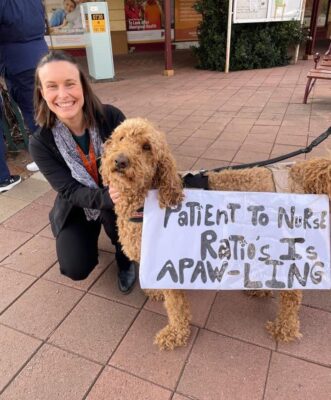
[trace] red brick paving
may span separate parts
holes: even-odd
[[[300,315],[303,338],[297,343],[276,345],[264,329],[265,322],[276,314],[275,298],[252,299],[239,292],[189,292],[193,311],[192,334],[188,346],[171,352],[160,352],[152,342],[156,332],[164,326],[166,319],[162,305],[147,301],[138,285],[130,295],[124,296],[117,290],[116,269],[111,245],[103,233],[99,242],[101,253],[100,264],[85,282],[72,282],[59,274],[54,242],[49,226],[48,215],[55,194],[34,176],[0,197],[0,399],[123,400],[236,400],[329,399],[331,390],[331,292],[306,291]],[[299,61],[297,65],[261,70],[235,72],[228,74],[194,69],[194,61],[188,52],[175,52],[175,77],[163,77],[163,54],[132,54],[115,58],[116,81],[93,85],[100,98],[121,108],[128,117],[143,116],[155,122],[167,135],[180,169],[213,167],[260,160],[293,151],[305,145],[331,125],[331,92],[329,82],[318,81],[306,105],[302,104],[307,72],[312,66],[312,61]],[[23,153],[9,164],[14,172],[22,172],[30,157]],[[330,138],[307,156],[324,155],[331,142]]]

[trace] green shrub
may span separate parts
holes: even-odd
[[[257,23],[237,24],[232,24],[232,31],[230,57],[230,70],[238,70],[281,66],[289,64],[291,58],[288,54],[288,49],[300,43],[304,36],[303,30],[299,21],[289,21],[287,22]],[[228,10],[228,0],[198,0],[194,7],[196,11],[202,15],[202,21],[198,28],[198,35],[199,47],[192,48],[198,60],[197,68],[212,70],[218,70],[223,71],[225,67],[227,26]]]

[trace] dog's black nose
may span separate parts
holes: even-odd
[[[120,154],[116,157],[115,162],[116,168],[120,170],[123,169],[127,168],[129,165],[129,161],[128,157],[123,154]]]

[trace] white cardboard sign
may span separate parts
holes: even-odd
[[[280,193],[223,192],[196,190],[185,190],[185,198],[182,204],[176,208],[159,209],[156,190],[149,192],[145,202],[143,225],[140,271],[141,288],[172,289],[247,290],[260,290],[331,289],[330,253],[329,201],[327,195],[278,194]]]

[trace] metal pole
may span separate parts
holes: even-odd
[[[165,66],[164,75],[167,76],[173,76],[174,74],[172,58],[171,36],[171,9],[170,0],[165,0],[164,3],[164,13],[165,19],[164,17],[165,31]]]
[[[303,26],[304,20],[304,16],[305,10],[306,0],[303,0],[302,2],[301,15],[301,19],[300,17],[301,23],[301,27]],[[294,60],[294,64],[296,64],[298,60],[300,45],[299,43],[296,47],[295,51]]]
[[[230,72],[229,71],[230,57],[231,37],[232,19],[233,0],[229,0],[228,16],[227,33],[226,52],[225,72],[226,73]]]

